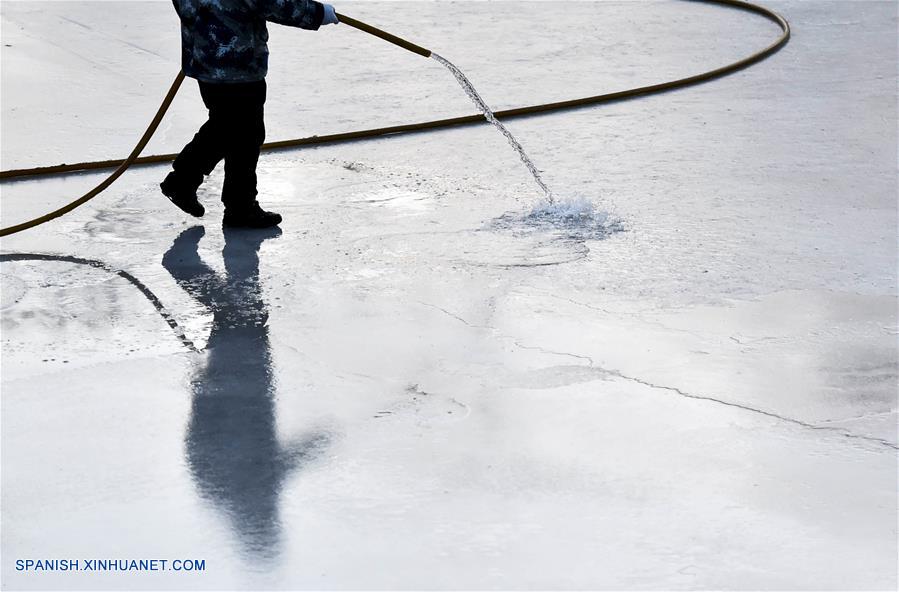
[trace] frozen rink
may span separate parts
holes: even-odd
[[[594,226],[538,225],[525,217],[542,197],[512,148],[488,125],[262,155],[259,201],[285,216],[281,234],[222,232],[219,167],[200,191],[207,216],[190,220],[158,193],[168,165],[133,168],[93,202],[43,227],[2,239],[2,254],[39,253],[96,260],[139,279],[177,326],[175,331],[143,293],[115,272],[65,261],[2,261],[2,588],[10,589],[897,589],[897,6],[894,1],[762,1],[791,21],[794,38],[781,52],[741,73],[703,85],[648,98],[508,122],[557,195],[594,204]],[[435,50],[460,66],[495,109],[568,99],[674,79],[729,63],[776,40],[780,29],[758,16],[702,2],[603,1],[570,3],[336,2],[338,10]],[[2,2],[2,38],[2,169],[124,157],[149,121],[180,65],[178,21],[170,2]],[[471,114],[476,110],[443,67],[343,25],[312,33],[272,25],[267,114],[268,141]],[[2,226],[18,223],[70,201],[104,178],[100,172],[2,183]],[[17,572],[16,559],[205,559],[204,572]],[[196,83],[188,79],[145,154],[178,151],[204,119]]]

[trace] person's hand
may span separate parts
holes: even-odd
[[[338,24],[339,22],[336,12],[333,6],[329,4],[323,4],[324,12],[324,17],[321,25]]]

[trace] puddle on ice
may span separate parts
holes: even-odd
[[[371,191],[361,193],[347,202],[351,204],[376,205],[410,213],[424,212],[428,210],[430,198],[428,194],[412,190],[399,189],[395,187],[385,187]]]
[[[601,240],[624,229],[622,222],[607,212],[598,209],[593,202],[583,197],[577,197],[568,199],[544,200],[528,211],[520,212],[507,212],[492,221],[488,228],[498,231],[510,232],[514,235],[519,236],[542,234],[559,240],[581,242],[588,240]]]
[[[531,267],[569,263],[583,258],[590,252],[585,245],[567,241],[561,241],[539,235],[518,236],[493,232],[487,229],[440,233],[437,241],[433,232],[412,233],[365,238],[355,243],[361,247],[360,254],[369,264],[386,270],[397,269],[406,269],[424,260],[436,263],[499,267]]]
[[[27,292],[27,285],[21,278],[17,277],[9,265],[0,266],[0,285],[2,285],[2,290],[0,290],[0,310],[4,310],[12,306],[21,300]]]
[[[589,250],[585,245],[555,240],[551,237],[535,235],[527,236],[503,235],[492,232],[478,232],[469,234],[469,240],[459,247],[458,257],[468,263],[487,266],[506,267],[535,267],[568,263],[583,259],[589,254]]]
[[[590,253],[586,241],[603,239],[624,229],[622,223],[613,216],[599,209],[588,199],[579,198],[566,200],[544,201],[529,210],[507,213],[486,223],[482,228],[443,232],[413,232],[359,239],[356,244],[363,247],[359,254],[376,267],[386,269],[402,269],[422,260],[455,264],[497,267],[534,267],[570,263],[584,258]],[[366,203],[392,203],[365,199]]]

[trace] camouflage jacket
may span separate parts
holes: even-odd
[[[187,76],[206,82],[249,82],[263,80],[267,73],[268,57],[266,21],[313,30],[319,29],[325,13],[322,4],[313,0],[172,0],[181,21],[182,55],[182,69]]]

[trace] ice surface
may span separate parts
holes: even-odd
[[[201,353],[192,353],[142,292],[116,272],[63,261],[0,261],[2,408],[2,588],[7,589],[896,589],[897,232],[895,2],[774,2],[797,33],[785,51],[735,76],[666,95],[528,119],[510,125],[562,200],[549,208],[500,135],[489,125],[269,154],[260,161],[260,201],[285,217],[280,237],[222,232],[219,168],[200,190],[207,217],[187,220],[157,191],[167,167],[134,168],[95,201],[37,230],[2,239],[2,252],[82,257],[130,273],[151,291]],[[346,3],[341,11],[434,49],[460,65],[496,109],[583,96],[671,79],[727,63],[771,42],[778,29],[762,19],[703,3],[610,1],[563,3]],[[126,155],[178,70],[178,26],[170,2],[2,2],[2,168]],[[469,114],[475,110],[443,67],[339,25],[313,33],[272,26],[267,129],[271,140]],[[205,573],[17,573],[17,557],[206,558]],[[100,174],[3,183],[0,215],[5,226],[48,211],[97,183]],[[191,137],[204,113],[194,85],[189,80],[148,151],[173,152]]]

